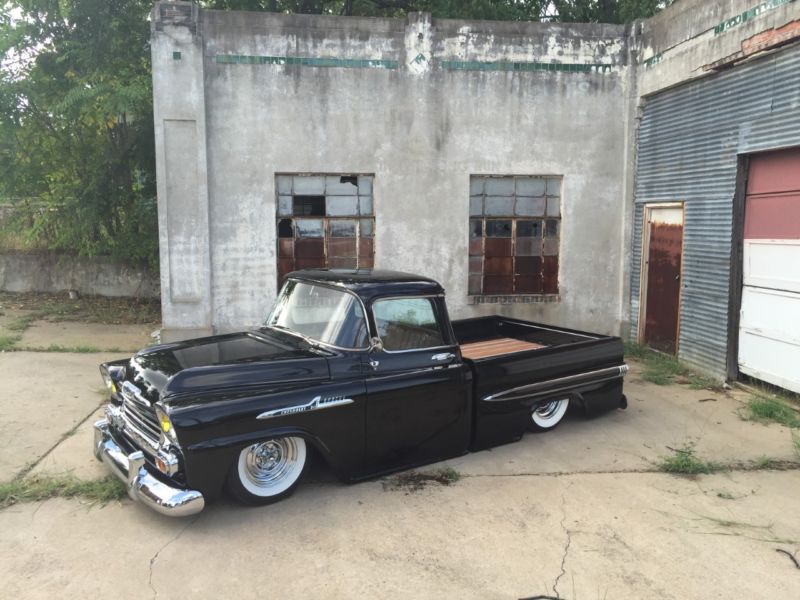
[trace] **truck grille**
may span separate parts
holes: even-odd
[[[125,431],[137,445],[142,446],[142,450],[152,453],[158,448],[160,436],[160,427],[153,406],[147,406],[148,402],[141,397],[141,393],[136,386],[129,382],[125,382],[122,387],[123,402],[122,407],[122,413],[125,424]]]

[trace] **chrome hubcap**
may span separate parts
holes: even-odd
[[[534,412],[539,418],[546,419],[552,417],[558,409],[561,401],[559,400],[554,400],[537,408]]]
[[[253,485],[266,490],[281,484],[282,480],[288,475],[294,473],[295,469],[303,467],[298,461],[298,450],[296,442],[291,438],[281,438],[253,445],[247,448],[244,463],[244,474]]]

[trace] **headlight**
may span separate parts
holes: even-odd
[[[162,434],[162,437],[168,439],[173,445],[179,446],[177,438],[177,435],[169,417],[161,406],[156,405],[155,409]]]
[[[110,366],[103,364],[100,368],[101,375],[106,386],[110,392],[114,394],[118,392],[120,383],[124,380],[126,373],[125,367],[119,366]]]

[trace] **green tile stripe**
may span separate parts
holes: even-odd
[[[440,61],[441,69],[450,70],[508,71],[545,71],[568,72],[610,72],[612,68],[611,64],[591,63],[554,63],[532,62],[518,62],[498,61],[494,62],[474,61]]]
[[[217,64],[259,64],[282,65],[294,65],[314,67],[364,68],[376,68],[395,69],[399,68],[399,62],[395,60],[375,59],[353,59],[331,58],[320,58],[277,56],[262,56],[227,54],[214,56]]]

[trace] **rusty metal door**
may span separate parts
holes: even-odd
[[[673,354],[677,352],[679,323],[683,235],[683,205],[671,203],[667,205],[650,205],[646,207],[644,239],[643,291],[642,306],[643,318],[639,321],[644,323],[640,341],[653,348]]]
[[[740,372],[796,392],[800,392],[800,148],[751,155],[745,202],[743,258],[743,284],[740,314],[738,364]]]

